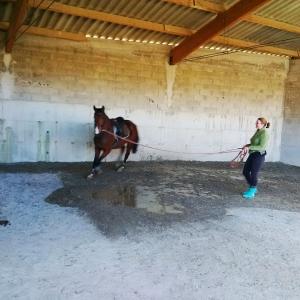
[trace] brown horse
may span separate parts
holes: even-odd
[[[117,171],[121,171],[125,166],[127,160],[131,151],[136,154],[137,150],[137,145],[139,138],[138,134],[137,127],[134,123],[129,120],[125,120],[121,117],[111,119],[105,114],[105,110],[104,106],[97,108],[93,105],[94,111],[94,116],[95,134],[94,139],[95,151],[95,155],[92,167],[92,171],[88,178],[92,178],[101,171],[100,166],[101,161],[110,153],[112,149],[121,149],[119,159],[120,161],[126,148],[125,155],[122,164],[118,166]]]

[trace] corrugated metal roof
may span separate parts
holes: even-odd
[[[296,51],[300,49],[300,35],[290,32],[286,32],[273,28],[256,24],[246,22],[242,21],[232,28],[225,31],[222,36],[244,40],[253,42],[257,44],[264,45],[270,45],[283,48],[287,48],[292,50],[296,50]]]
[[[96,0],[62,0],[56,2],[77,7],[98,11],[120,16],[162,24],[176,26],[193,30],[197,30],[209,22],[216,14],[202,10],[159,0],[104,0],[100,1]],[[112,23],[105,21],[94,20],[89,18],[31,8],[24,24],[31,24],[34,20],[33,26],[55,30],[76,33],[82,33],[88,36],[93,37],[121,40],[125,40],[149,43],[161,43],[174,45],[182,41],[183,37],[172,34],[165,33]],[[285,31],[244,21],[237,24],[223,33],[224,36],[260,44],[275,42],[280,42],[275,47],[298,51],[300,48],[300,34]],[[271,2],[260,9],[255,13],[256,15],[298,26],[300,27],[300,0],[272,0]],[[12,11],[12,2],[0,2],[0,21],[4,22],[8,22]],[[227,7],[237,2],[239,0],[209,0],[210,3],[221,4]],[[207,47],[213,47],[221,48],[222,46],[209,42]]]
[[[265,6],[256,12],[257,15],[283,22],[290,24],[297,25],[295,26],[300,26],[300,1],[298,0],[272,0],[271,3]]]
[[[111,39],[123,39],[143,42],[143,41],[165,42],[174,44],[182,40],[182,38],[177,36],[163,33],[126,26],[93,20],[81,17],[67,15],[51,12],[46,12],[42,10],[35,11],[35,17],[41,16],[38,22],[35,26],[56,30],[77,33],[82,33],[97,37],[105,37]]]
[[[8,22],[12,11],[13,3],[10,3],[0,2],[0,21]]]
[[[85,0],[80,1],[68,0],[63,0],[62,3],[74,6],[74,2],[78,2],[76,6],[78,7],[90,9],[113,14],[148,21],[164,24],[174,25],[194,29],[198,28],[209,21],[214,14],[199,10],[157,0],[109,0],[99,1],[91,0],[93,1]]]

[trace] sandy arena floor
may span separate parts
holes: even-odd
[[[102,174],[93,180],[85,180],[90,164],[24,164],[0,165],[0,220],[10,222],[0,225],[0,299],[180,299],[300,299],[300,168],[278,164],[266,163],[261,174],[258,197],[251,201],[244,200],[240,194],[246,187],[240,169],[229,169],[226,163],[179,162],[129,162],[127,168],[121,173],[114,172],[112,163],[105,163]]]

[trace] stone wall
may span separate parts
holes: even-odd
[[[286,163],[295,165],[300,166],[300,60],[295,60],[290,62],[290,70],[286,82],[286,90],[284,106],[284,118],[282,138],[281,155],[281,160]]]
[[[185,62],[175,66],[168,66],[167,58],[170,48],[166,46],[108,41],[92,41],[81,43],[38,37],[28,35],[19,40],[15,46],[11,57],[4,55],[0,77],[0,162],[38,161],[88,161],[93,159],[93,105],[105,105],[108,116],[113,117],[120,115],[134,121],[139,129],[141,143],[176,152],[166,152],[140,147],[138,153],[129,158],[135,160],[167,159],[202,160],[229,160],[233,155],[187,154],[219,151],[238,147],[246,143],[254,132],[256,117],[266,116],[272,122],[268,161],[279,161],[283,112],[284,86],[287,73],[287,60],[281,57],[247,54],[234,54],[207,59],[192,63]],[[112,154],[108,158],[113,160],[117,154]]]

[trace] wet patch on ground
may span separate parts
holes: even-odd
[[[111,162],[103,164],[103,173],[92,180],[87,180],[86,177],[89,173],[90,165],[85,163],[63,164],[25,164],[3,165],[5,172],[52,172],[60,175],[64,187],[57,190],[46,199],[47,202],[61,206],[78,208],[80,213],[89,218],[101,232],[110,237],[114,236],[134,234],[140,231],[155,231],[175,223],[186,223],[210,219],[220,219],[226,215],[226,210],[235,207],[257,207],[277,209],[292,211],[300,211],[300,191],[298,183],[300,179],[300,168],[285,165],[278,163],[266,163],[260,177],[259,193],[254,201],[246,201],[240,196],[246,186],[241,173],[241,169],[230,169],[228,163],[210,162],[201,162],[165,161],[163,162],[129,162],[125,170],[120,173],[114,171],[114,166]]]
[[[130,162],[123,173],[114,172],[112,164],[103,164],[103,174],[90,181],[86,180],[89,170],[89,164],[36,164],[0,166],[0,220],[12,222],[10,226],[0,226],[0,256],[2,281],[0,299],[198,299],[298,299],[300,292],[300,262],[299,258],[300,244],[300,192],[299,187],[300,169],[280,164],[266,164],[261,174],[258,196],[252,201],[246,201],[240,196],[246,185],[241,179],[241,169],[229,169],[226,163],[172,162]]]

